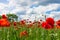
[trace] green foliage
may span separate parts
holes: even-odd
[[[9,21],[18,21],[18,16],[15,14],[6,14],[8,18]]]
[[[10,28],[4,28],[0,29],[0,40],[60,40],[60,29],[55,29],[57,28],[49,30],[47,30],[42,28],[38,28],[35,24],[35,28],[27,28],[26,26],[22,27],[19,25],[16,27],[21,27],[17,30],[13,28],[15,27],[12,25],[11,24]],[[25,31],[23,30],[27,30],[28,34],[28,36],[26,37],[23,36],[22,38],[19,37],[20,35],[19,36],[20,32]]]

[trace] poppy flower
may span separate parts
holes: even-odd
[[[21,32],[20,33],[20,37],[27,36],[28,34],[29,33],[25,30]]]
[[[37,23],[35,22],[34,20],[33,24]]]
[[[0,25],[1,27],[2,20],[0,18]]]
[[[60,21],[59,19],[56,23],[57,28],[60,28]]]
[[[26,21],[25,20],[21,20],[20,23],[21,25],[25,25],[26,23]]]
[[[42,25],[43,28],[48,29],[52,29],[53,27],[49,24],[47,22],[43,22]]]
[[[18,25],[16,24],[18,23],[14,22],[14,26]]]
[[[0,18],[0,24],[1,26],[5,25],[7,20],[2,18],[1,20]]]
[[[60,26],[56,25],[57,29],[60,29]]]
[[[7,18],[7,17],[4,13],[2,16],[2,18],[8,19]]]
[[[10,26],[10,22],[8,21],[7,20],[6,27],[9,27]]]
[[[54,25],[54,19],[52,18],[47,18],[46,21],[48,24],[53,25]]]
[[[10,26],[10,22],[6,19],[2,18],[1,20],[0,18],[0,26],[5,27],[6,26]]]
[[[59,19],[56,23],[56,24],[60,26],[60,21]]]

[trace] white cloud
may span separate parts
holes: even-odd
[[[50,4],[46,6],[41,6],[34,8],[34,10],[35,12],[40,14],[43,13],[48,12],[46,11],[56,10],[60,5],[60,4]]]
[[[51,12],[49,17],[53,17],[55,20],[59,20],[60,18],[60,11],[53,11]]]
[[[47,0],[36,0],[36,1],[32,1],[32,0],[8,0],[9,2],[8,4],[3,4],[3,3],[0,3],[0,12],[2,12],[0,14],[2,13],[2,14],[5,13],[5,14],[10,12],[10,13],[17,13],[17,12],[26,11],[26,15],[22,15],[20,16],[22,19],[27,19],[30,18],[30,20],[35,20],[35,15],[37,17],[37,19],[43,19],[44,20],[44,17],[42,16],[42,13],[44,15],[48,11],[56,10],[57,8],[60,7],[60,4],[49,4],[50,5],[42,6],[42,5],[40,5],[37,7],[30,8],[30,6],[35,5],[35,4],[38,5],[39,3]],[[53,17],[53,16],[56,16],[56,13],[57,13],[58,16],[60,12],[51,12],[50,15],[47,16],[47,17]],[[33,11],[35,14],[30,15]],[[13,8],[11,9],[11,8]],[[14,9],[12,10],[12,9]]]
[[[15,13],[20,12],[26,10],[22,7],[17,7],[11,11],[11,13]]]
[[[60,6],[60,4],[50,4],[46,6],[39,6],[39,7],[35,7],[35,8],[29,8],[29,9],[27,9],[26,13],[27,12],[26,15],[30,15],[33,11],[35,14],[34,16],[31,15],[31,17],[30,18],[32,18],[32,21],[33,19],[36,19],[32,17],[35,17],[36,14],[37,19],[43,19],[44,20],[44,16],[42,16],[42,13],[43,15],[47,15],[47,17],[54,17],[56,15],[55,13],[54,14],[53,13],[50,13],[50,15],[49,14],[46,14],[47,11],[57,10],[57,9]],[[59,13],[59,12],[58,13]],[[58,15],[59,15],[59,14]]]
[[[5,8],[8,6],[6,4],[0,3],[0,11],[1,13],[0,14],[5,14],[9,11]]]
[[[7,5],[6,5],[2,3],[0,3],[0,10],[4,9]]]
[[[26,14],[29,15],[30,15],[33,10],[32,8],[27,8],[26,10]]]

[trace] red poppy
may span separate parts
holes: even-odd
[[[0,25],[2,26],[6,25],[6,21],[8,20],[5,19],[0,19]]]
[[[56,23],[56,24],[60,26],[60,21],[59,19]]]
[[[60,29],[60,26],[56,25],[57,29]]]
[[[6,27],[9,27],[10,26],[10,22],[8,21],[7,20]]]
[[[48,29],[52,29],[52,26],[46,22],[43,22],[42,25],[43,28]]]
[[[26,21],[25,20],[21,20],[20,23],[21,25],[25,25],[26,23]]]
[[[34,25],[36,22],[33,22]]]
[[[28,34],[29,33],[25,30],[21,32],[20,33],[20,37],[27,36]]]
[[[60,28],[60,21],[59,19],[56,23],[57,28]]]
[[[0,25],[1,27],[2,20],[0,18]]]
[[[42,22],[42,26],[44,29],[47,24],[47,22]]]
[[[6,26],[10,26],[10,22],[6,19],[2,19],[4,18],[0,19],[0,26],[5,27]]]
[[[2,16],[2,18],[8,19],[7,18],[7,17],[4,13]]]
[[[16,24],[18,23],[14,22],[14,26],[18,25]]]
[[[54,25],[54,19],[52,18],[47,18],[46,21],[48,24],[53,25]]]

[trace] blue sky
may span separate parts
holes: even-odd
[[[33,21],[34,19],[35,21],[35,17],[36,15],[36,19],[43,19],[44,21],[44,16],[42,16],[42,14],[47,16],[48,17],[56,17],[53,19],[58,20],[60,19],[60,0],[0,0],[0,15],[4,14],[13,13],[18,15],[19,17],[19,19],[29,19]]]
[[[9,2],[6,0],[0,0],[0,3],[3,3],[7,4]]]

